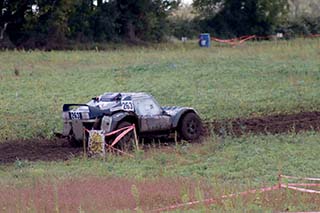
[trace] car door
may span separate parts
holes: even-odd
[[[151,98],[140,98],[142,99],[135,100],[134,103],[135,109],[139,119],[140,132],[144,132],[159,131],[169,130],[171,127],[171,116],[167,114],[165,114],[159,105]]]

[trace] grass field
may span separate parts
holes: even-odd
[[[320,133],[308,132],[296,135],[295,134],[260,136],[244,136],[240,138],[208,138],[203,144],[191,144],[149,149],[144,152],[135,153],[135,158],[115,156],[109,156],[105,159],[91,159],[73,158],[67,161],[53,162],[39,162],[17,161],[13,164],[4,165],[0,166],[0,204],[9,212],[25,209],[27,206],[30,210],[58,209],[63,212],[79,210],[80,206],[86,212],[107,210],[112,211],[116,209],[121,210],[139,208],[145,210],[155,209],[178,203],[220,196],[226,194],[248,190],[277,184],[277,178],[279,173],[296,176],[304,176],[319,177],[320,171],[319,165]],[[196,210],[210,209],[218,211],[288,211],[315,211],[319,209],[320,196],[281,190],[280,192],[258,193],[254,195],[227,200],[207,206],[196,206]]]
[[[114,51],[102,52],[73,51],[67,52],[0,52],[0,141],[7,139],[42,137],[50,137],[53,131],[60,131],[62,127],[61,120],[61,106],[65,103],[85,103],[92,97],[108,91],[145,91],[154,95],[162,105],[171,105],[192,106],[199,111],[203,119],[207,120],[277,113],[319,109],[320,98],[320,57],[320,40],[299,40],[287,42],[250,43],[235,48],[227,47],[213,47],[209,49],[201,49],[193,44],[169,46],[162,46],[155,48],[147,48],[123,49]]]
[[[37,137],[50,138],[53,132],[61,130],[61,106],[65,103],[84,103],[94,96],[107,91],[144,91],[153,94],[162,105],[192,106],[197,109],[204,120],[210,120],[316,110],[320,111],[320,39],[250,43],[238,47],[214,46],[209,49],[200,49],[194,44],[184,44],[162,45],[146,48],[128,48],[103,52],[88,51],[50,52],[28,52],[16,51],[0,52],[0,141],[28,139]],[[320,177],[319,158],[320,144],[319,133],[313,131],[299,134],[291,133],[280,135],[246,135],[239,138],[210,136],[201,144],[183,144],[159,148],[153,148],[136,153],[133,159],[122,156],[108,156],[105,160],[73,158],[67,161],[45,162],[31,162],[18,160],[13,164],[0,164],[0,211],[9,212],[26,210],[27,212],[46,211],[76,211],[81,212],[125,210],[149,210],[176,203],[218,196],[229,193],[276,184],[279,172],[289,175]],[[281,191],[228,200],[210,206],[198,205],[194,211],[312,211],[319,210],[320,196],[286,191]],[[101,198],[113,194],[108,202]],[[84,184],[82,192],[76,183]],[[95,184],[101,186],[101,190],[96,189]],[[69,197],[82,198],[70,200]]]

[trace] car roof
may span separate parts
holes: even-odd
[[[151,95],[144,92],[112,92],[114,93],[110,92],[108,92],[101,95],[101,96],[113,98],[112,97],[120,96],[122,100],[123,98],[124,100],[127,99],[134,100],[144,98],[152,98],[152,96]]]

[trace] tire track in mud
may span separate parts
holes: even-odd
[[[285,114],[271,115],[262,117],[248,118],[241,118],[221,120],[209,122],[205,123],[205,131],[207,134],[214,133],[218,135],[229,135],[237,137],[241,136],[245,134],[277,134],[291,132],[298,132],[311,130],[320,131],[320,112],[315,111],[313,112],[302,112],[294,114]]]
[[[229,119],[223,120],[218,120],[204,123],[204,127],[205,135],[209,135],[212,133],[220,136],[229,135],[236,137],[239,137],[246,134],[277,134],[291,132],[298,132],[311,130],[320,131],[320,111],[314,111],[312,112],[302,112],[294,114],[287,114],[271,115],[262,117]],[[83,152],[83,148],[79,147],[73,147],[64,139],[56,139],[52,140],[42,139],[32,139],[28,140],[23,140],[5,141],[0,143],[0,163],[11,163],[18,160],[39,161],[50,161],[67,160],[75,156],[80,156]]]
[[[75,156],[81,155],[83,150],[81,147],[72,147],[68,141],[60,139],[51,140],[43,139],[32,139],[28,140],[22,140],[8,141],[0,143],[0,163],[10,163],[14,162],[18,160],[39,161],[52,161],[67,160]]]

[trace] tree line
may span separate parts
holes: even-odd
[[[282,33],[286,39],[320,33],[320,15],[318,11],[320,11],[320,1],[315,0],[310,3],[311,0],[306,1],[288,0],[193,0],[193,10],[197,14],[191,18],[181,15],[172,20],[175,27],[172,34],[178,37],[190,35],[195,35],[201,32],[208,32],[217,37],[224,38],[230,38],[239,37],[247,35],[257,35],[263,37],[267,35],[273,35],[277,33]],[[302,9],[311,6],[310,10],[315,12],[313,14],[302,10],[298,11],[300,5]]]
[[[289,34],[320,32],[319,18],[304,17],[299,21],[290,22],[288,15],[290,11],[288,0],[194,0],[192,7],[192,19],[185,18],[174,15],[181,4],[180,0],[61,0],[0,0],[0,47],[63,49],[77,44],[115,42],[125,42],[137,44],[142,44],[148,42],[157,42],[166,40],[169,36],[182,37],[195,37],[201,32],[209,32],[222,37],[232,37],[250,34],[267,35],[281,30]]]
[[[122,41],[133,42],[160,41],[168,32],[168,27],[167,18],[171,11],[179,6],[179,1],[171,0],[66,0],[0,0],[0,25],[2,40],[9,40],[15,46],[21,46],[27,48],[39,48],[43,47],[52,48],[63,48],[63,45],[72,42],[115,42]]]

